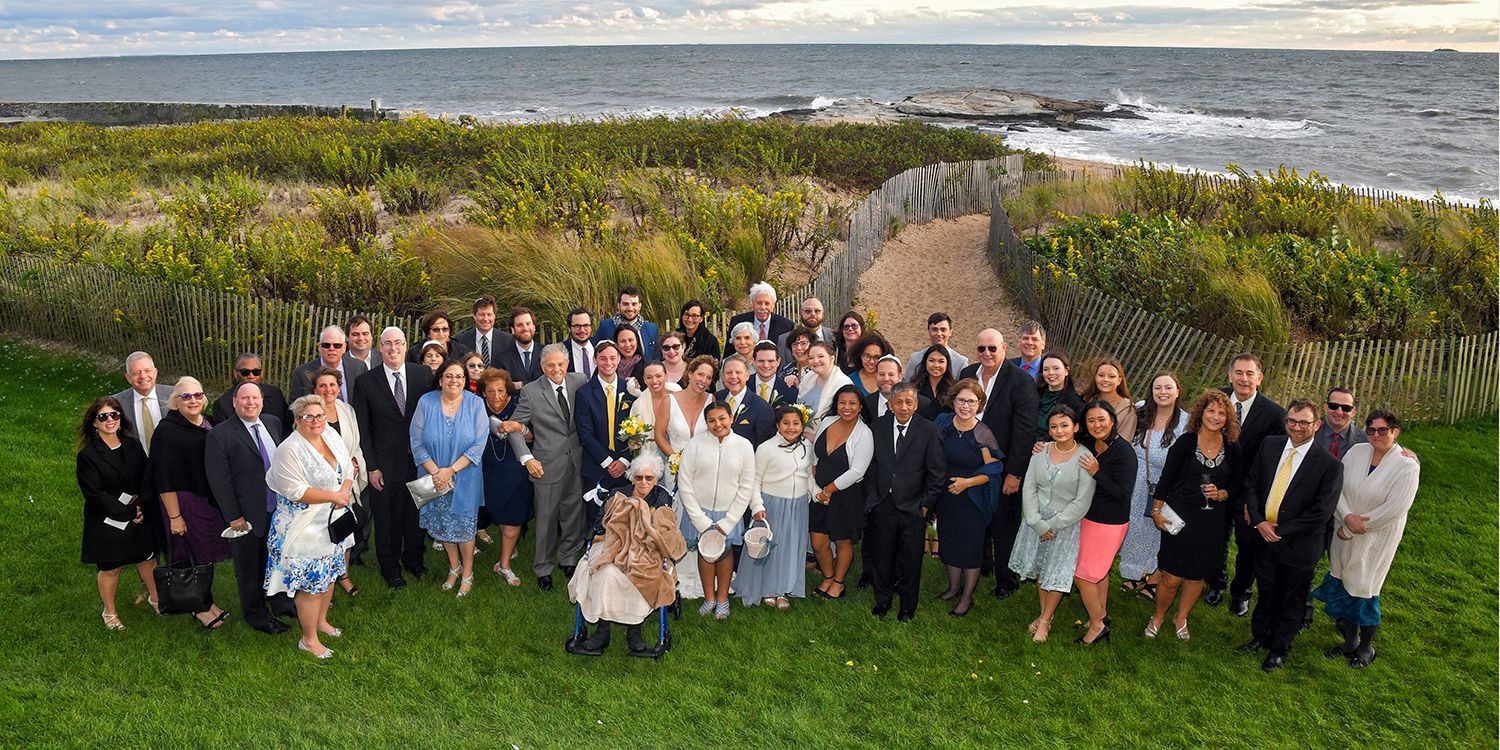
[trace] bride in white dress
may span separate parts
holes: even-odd
[[[651,437],[642,447],[642,453],[654,453],[662,458],[665,466],[670,466],[669,457],[683,449],[694,434],[707,427],[700,407],[690,424],[661,362],[652,362],[645,365],[641,375],[647,389],[633,404],[630,416],[652,426]],[[678,584],[679,592],[684,599],[703,598],[702,584],[696,569],[696,554],[690,551],[677,565],[679,577]],[[712,366],[698,368],[702,374],[696,378],[691,377],[689,391],[683,396],[706,400],[698,381],[712,382]],[[660,484],[670,491],[675,491],[676,477],[669,468]],[[673,507],[680,523],[683,510],[674,497]]]

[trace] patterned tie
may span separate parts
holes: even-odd
[[[767,328],[767,323],[763,321],[759,325],[759,332],[758,341],[763,341],[768,339]]]
[[[262,427],[258,422],[253,427],[254,436],[261,456],[264,470],[269,471],[271,464],[271,458],[265,443],[262,437]],[[266,494],[266,509],[268,513],[274,512],[276,507],[276,494],[268,488]]]
[[[1342,452],[1340,442],[1342,437],[1337,433],[1332,433],[1330,440],[1330,449],[1335,458],[1341,460],[1342,456]]]
[[[491,359],[490,340],[488,335],[484,334],[480,334],[480,356],[487,366],[490,364]]]
[[[565,421],[571,421],[571,416],[565,393],[565,387],[559,384],[556,388],[557,402],[561,413]]]
[[[1243,403],[1236,400],[1234,404],[1237,418],[1237,421],[1243,424]]]
[[[580,347],[582,354],[582,372],[586,377],[590,377],[592,374],[592,366],[589,350],[585,347]]]
[[[142,398],[141,404],[142,433],[144,440],[144,444],[148,453],[150,448],[152,437],[154,433],[155,423],[154,417],[150,408],[150,399]]]
[[[405,391],[401,375],[403,374],[397,370],[393,375],[395,379],[394,392],[394,399],[398,410],[404,417],[406,406],[405,402],[406,396]]]
[[[1289,445],[1283,461],[1277,471],[1266,502],[1265,519],[1276,524],[1279,511],[1292,474],[1293,460],[1296,452]]]
[[[608,448],[611,452],[617,449],[615,443],[616,437],[615,432],[616,402],[614,396],[613,385],[609,384],[603,384],[605,398],[607,405]]]

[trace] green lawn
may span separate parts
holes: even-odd
[[[224,630],[206,633],[185,617],[158,618],[128,604],[139,584],[122,585],[123,634],[102,629],[91,567],[78,563],[80,500],[73,478],[72,429],[90,397],[123,388],[117,374],[98,372],[93,365],[0,339],[0,516],[0,634],[0,747],[512,747],[897,747],[1495,747],[1497,718],[1496,421],[1411,429],[1403,441],[1423,456],[1423,486],[1389,583],[1379,661],[1362,673],[1319,654],[1336,636],[1324,619],[1298,641],[1287,669],[1269,676],[1231,648],[1248,637],[1248,623],[1217,608],[1195,612],[1192,642],[1142,638],[1146,603],[1113,595],[1114,641],[1094,650],[1073,645],[1083,608],[1075,597],[1064,602],[1051,643],[1032,645],[1024,627],[1037,611],[1031,587],[1002,604],[987,597],[962,621],[925,602],[911,625],[872,619],[868,591],[843,602],[798,601],[789,613],[736,608],[728,623],[706,622],[690,611],[674,627],[675,647],[662,662],[628,659],[619,641],[599,660],[567,656],[561,648],[573,618],[565,593],[508,588],[486,572],[469,598],[458,601],[429,581],[389,593],[371,567],[356,569],[360,599],[338,596],[330,619],[345,630],[334,660],[320,663],[294,649],[296,635],[264,636],[235,618]],[[219,567],[219,601],[236,602],[228,564]],[[929,561],[923,594],[941,590],[941,566]],[[494,552],[479,558],[488,572]]]

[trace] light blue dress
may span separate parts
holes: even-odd
[[[1091,504],[1095,487],[1094,478],[1081,468],[1078,461],[1083,449],[1078,446],[1062,464],[1053,464],[1047,450],[1032,455],[1022,487],[1023,523],[1018,532],[1009,563],[1010,569],[1026,580],[1035,579],[1042,590],[1065,593],[1071,590],[1078,556],[1081,521]],[[1056,537],[1047,541],[1039,540],[1044,531],[1052,531]]]
[[[437,541],[455,543],[472,541],[475,537],[478,507],[484,502],[484,489],[482,461],[488,437],[488,421],[483,400],[474,394],[464,390],[458,411],[451,418],[442,412],[441,391],[431,391],[421,396],[410,426],[410,443],[419,478],[428,474],[423,464],[430,459],[440,467],[450,466],[461,456],[467,457],[472,465],[454,475],[454,490],[430,502],[419,510],[419,525]]]
[[[1119,571],[1122,579],[1129,581],[1139,580],[1156,571],[1158,554],[1161,542],[1161,532],[1145,513],[1151,500],[1147,476],[1153,485],[1158,481],[1163,470],[1170,445],[1161,446],[1162,432],[1149,430],[1150,424],[1138,426],[1138,431],[1144,429],[1144,436],[1138,434],[1145,442],[1144,448],[1140,439],[1131,442],[1137,457],[1137,470],[1131,502],[1129,526],[1119,554]],[[1185,429],[1188,416],[1187,412],[1180,412],[1172,431],[1174,438],[1181,435]]]

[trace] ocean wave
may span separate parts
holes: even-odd
[[[1314,137],[1323,134],[1330,125],[1310,119],[1291,120],[1256,117],[1235,117],[1193,112],[1183,112],[1157,109],[1141,112],[1145,120],[1113,120],[1101,125],[1118,134],[1137,137],[1150,141],[1166,141],[1186,139],[1234,139],[1287,140]]]
[[[1417,112],[1418,115],[1424,117],[1437,117],[1450,116],[1456,114],[1453,112],[1448,110],[1432,108],[1424,109]]]

